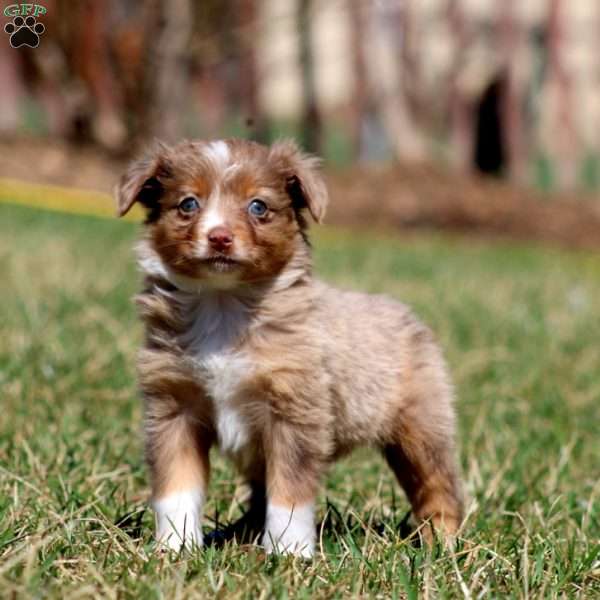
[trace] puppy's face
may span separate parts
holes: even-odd
[[[263,281],[279,274],[292,257],[305,226],[302,210],[308,209],[315,220],[321,221],[327,202],[326,187],[317,171],[318,161],[302,154],[292,142],[281,142],[269,148],[255,143],[241,140],[206,142],[184,142],[172,148],[161,146],[150,158],[134,163],[123,178],[118,189],[119,214],[124,215],[136,201],[146,207],[150,243],[165,265],[177,274],[217,284]]]

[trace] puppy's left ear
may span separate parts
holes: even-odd
[[[303,153],[293,140],[285,140],[273,144],[270,150],[269,157],[270,162],[285,179],[285,188],[290,197],[295,208],[300,209],[307,208],[314,220],[319,224],[323,221],[328,203],[328,192],[323,178],[320,171],[321,162],[320,158]]]

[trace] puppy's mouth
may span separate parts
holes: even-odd
[[[217,273],[228,273],[234,271],[242,266],[242,262],[225,255],[214,255],[200,259],[199,262],[202,266],[211,271]]]

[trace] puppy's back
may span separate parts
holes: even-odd
[[[440,426],[445,428],[452,425],[452,392],[443,356],[430,330],[412,312],[407,306],[387,296],[340,290],[320,282],[315,282],[319,303],[311,318],[319,332],[326,367],[331,373],[333,402],[336,415],[338,445],[342,449],[364,443],[385,444],[388,437],[393,436],[397,416],[404,410],[417,410],[440,421]]]

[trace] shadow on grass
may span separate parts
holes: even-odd
[[[332,540],[349,537],[357,547],[369,530],[384,539],[397,536],[403,539],[411,538],[412,545],[417,548],[421,546],[420,536],[416,535],[410,523],[411,510],[407,512],[401,519],[388,522],[367,519],[368,525],[348,511],[343,512],[328,500],[326,504],[326,515],[317,525],[317,532]],[[265,502],[251,505],[238,519],[228,523],[221,522],[218,511],[211,519],[214,527],[204,534],[204,545],[208,547],[221,548],[227,543],[250,544],[260,540],[264,529],[266,507]],[[133,539],[143,538],[143,521],[148,509],[144,507],[138,508],[115,519],[115,526]]]

